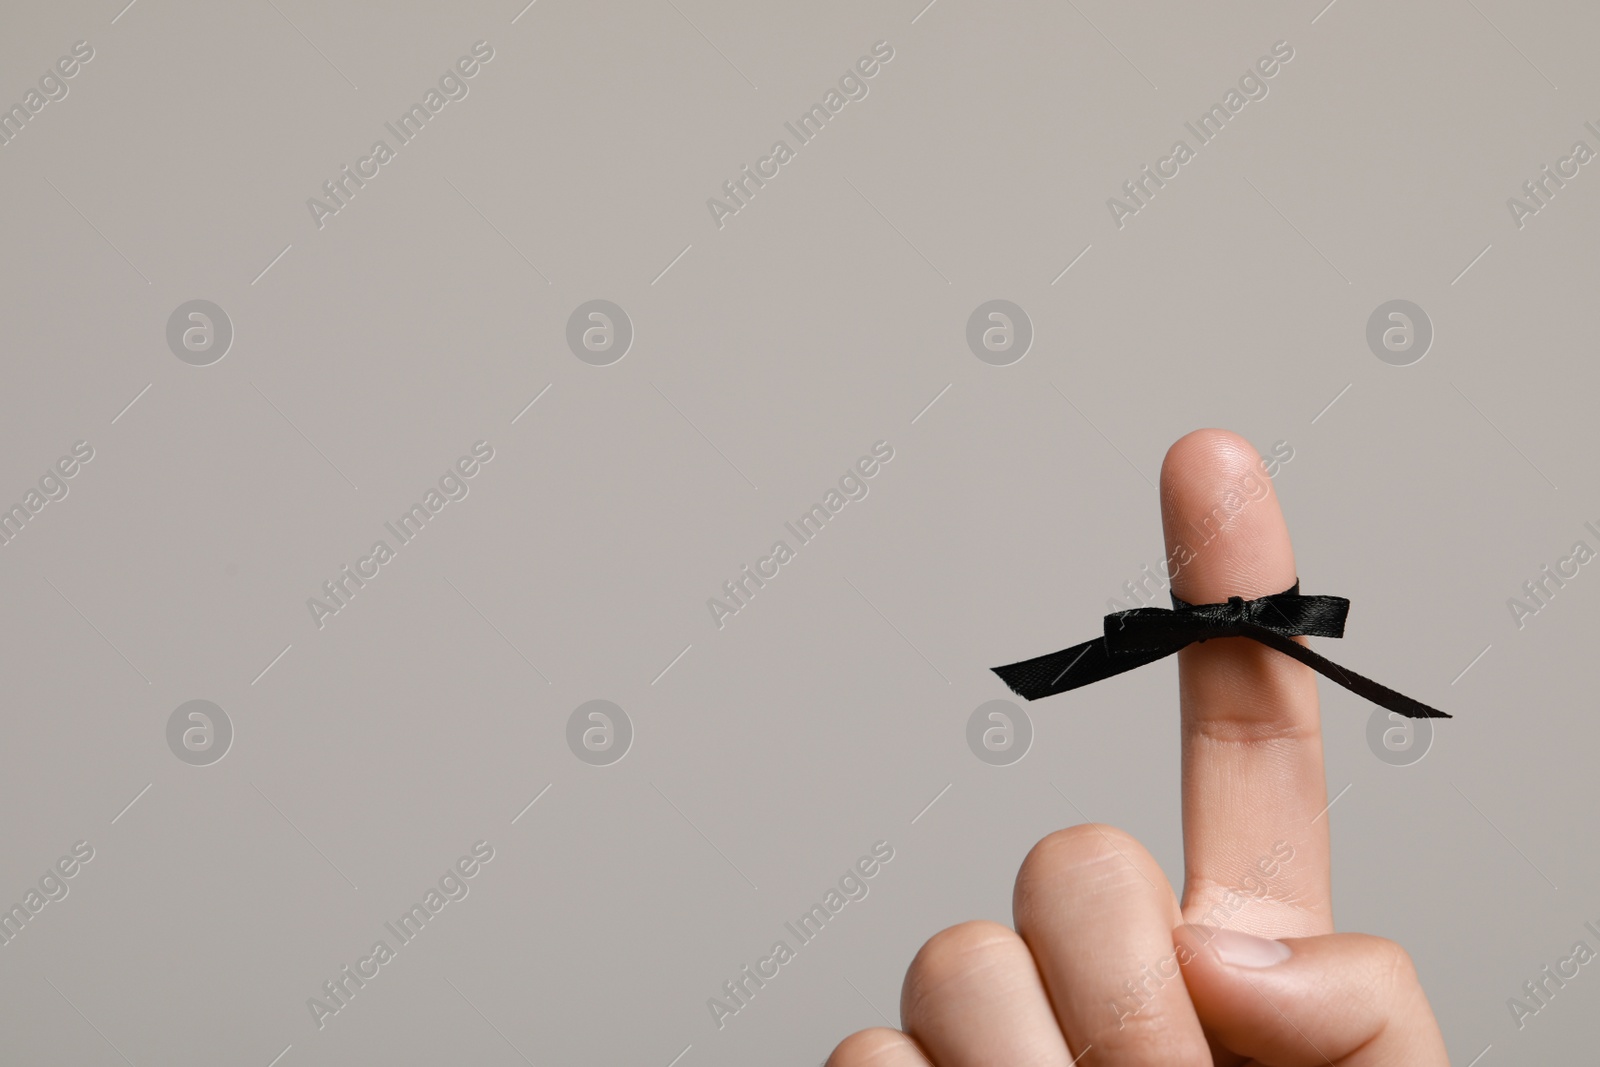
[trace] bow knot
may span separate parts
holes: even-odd
[[[1104,618],[1104,637],[1108,652],[1162,648],[1181,640],[1184,644],[1220,637],[1254,636],[1256,631],[1271,630],[1285,637],[1302,636],[1341,637],[1350,602],[1346,598],[1326,596],[1301,596],[1296,585],[1286,592],[1248,600],[1235,595],[1220,603],[1190,604],[1174,596],[1174,608],[1145,607],[1111,613]]]
[[[1055,653],[993,669],[1017,695],[1033,700],[1086,685],[1171,655],[1190,644],[1223,637],[1246,637],[1291,656],[1346,688],[1390,710],[1411,718],[1450,716],[1337,665],[1294,639],[1303,636],[1342,637],[1350,601],[1338,596],[1301,596],[1297,583],[1281,593],[1252,599],[1232,596],[1220,603],[1190,604],[1173,595],[1173,608],[1141,607],[1105,615],[1103,637]]]

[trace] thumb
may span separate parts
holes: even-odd
[[[1449,1067],[1444,1042],[1408,955],[1392,941],[1356,933],[1274,940],[1207,926],[1187,925],[1174,930],[1175,947],[1191,1000],[1206,1031],[1232,1052],[1278,1067],[1322,1067],[1333,1062],[1345,1067]]]

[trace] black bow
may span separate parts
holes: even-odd
[[[1290,638],[1299,635],[1342,638],[1350,601],[1338,596],[1300,596],[1297,583],[1284,592],[1250,600],[1235,596],[1222,603],[1190,604],[1173,595],[1174,609],[1143,607],[1105,615],[1104,636],[1057,652],[991,669],[1018,695],[1031,701],[1090,684],[1166,657],[1195,642],[1222,637],[1247,637],[1288,655],[1371,702],[1410,718],[1447,718],[1451,716],[1342,667]]]

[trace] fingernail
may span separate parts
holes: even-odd
[[[1199,927],[1204,933],[1206,943],[1210,945],[1223,963],[1233,966],[1255,969],[1271,967],[1288,959],[1292,953],[1290,947],[1281,941],[1258,937],[1238,931],[1207,927]]]

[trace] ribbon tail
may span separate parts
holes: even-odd
[[[1291,639],[1270,629],[1251,627],[1248,636],[1293,658],[1347,689],[1371,702],[1408,718],[1451,718],[1449,714],[1425,704],[1344,667]]]
[[[1174,653],[1194,639],[1190,638],[1164,646],[1110,651],[1103,636],[1074,646],[1036,658],[991,668],[1013,692],[1026,700],[1033,701],[1093,683],[1156,661]]]

